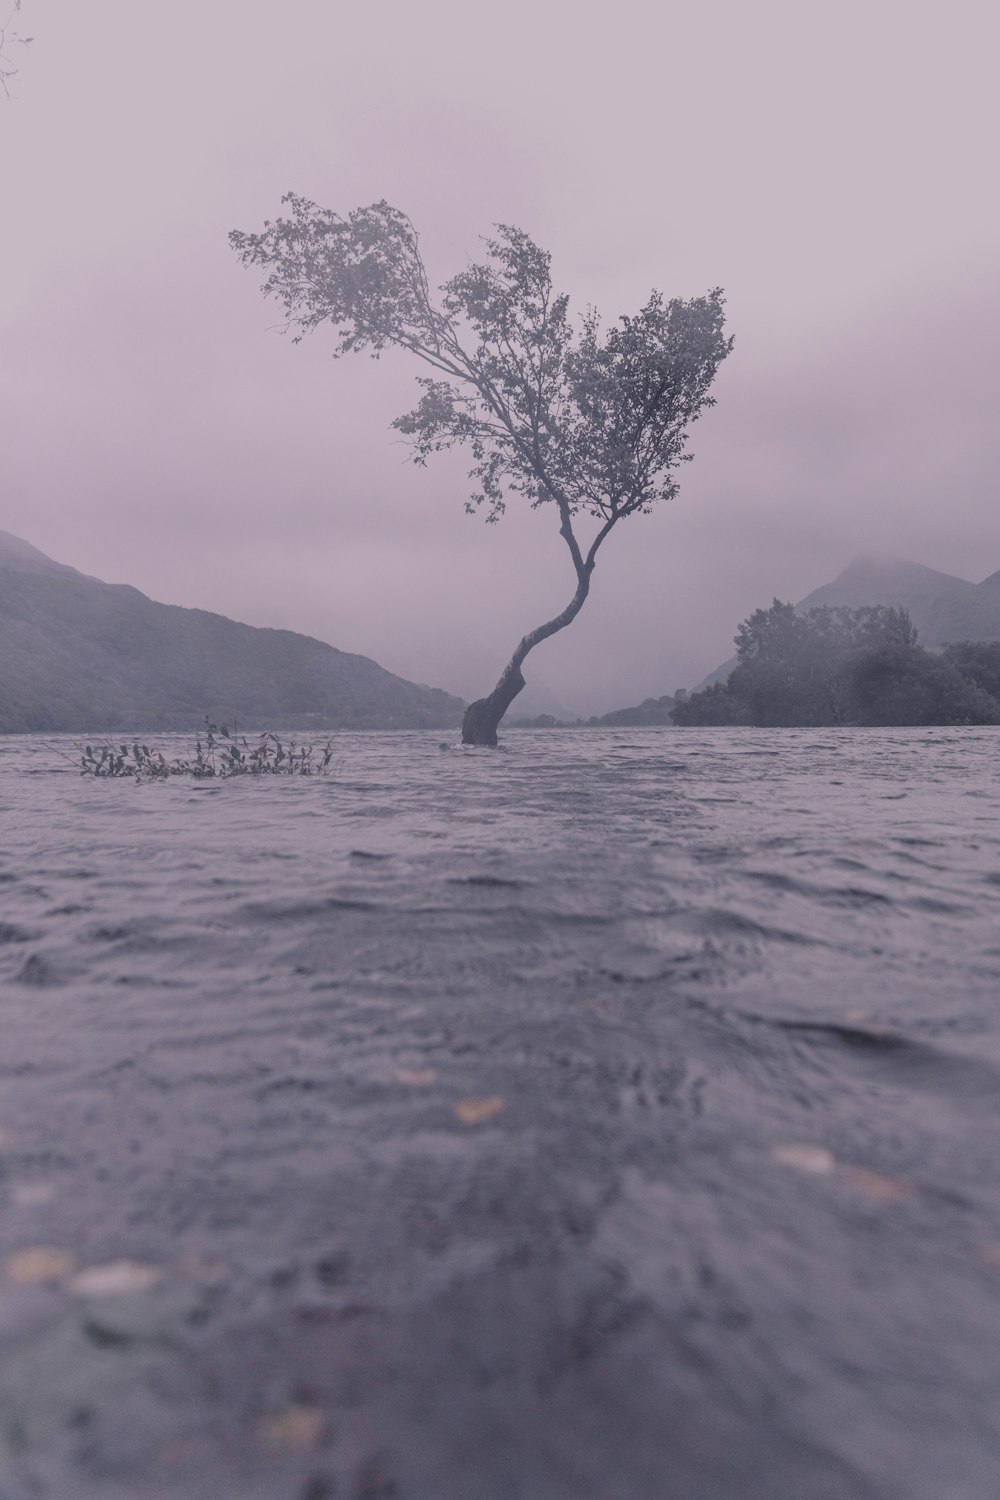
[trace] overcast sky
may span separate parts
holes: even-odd
[[[24,0],[18,28],[34,38],[0,114],[0,524],[62,561],[164,600],[309,632],[409,676],[470,696],[487,690],[521,633],[566,603],[575,583],[548,509],[489,527],[464,515],[464,464],[450,456],[425,472],[408,465],[388,423],[413,403],[412,370],[404,359],[331,361],[324,332],[294,347],[226,244],[230,228],[257,229],[289,189],[341,211],[385,197],[412,215],[437,283],[467,263],[494,221],[518,223],[552,252],[555,284],[610,318],[637,309],[652,287],[685,298],[722,284],[737,345],[717,383],[718,406],[697,425],[678,500],[621,528],[604,551],[588,605],[571,629],[533,654],[528,670],[567,708],[589,714],[692,683],[728,655],[737,621],[773,596],[799,599],[863,551],[890,551],[976,580],[999,568],[1000,195],[996,192],[998,11],[995,0],[754,0],[588,6],[542,0],[400,0],[346,7],[329,0],[218,0],[168,7],[137,0]]]

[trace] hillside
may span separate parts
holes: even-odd
[[[666,695],[657,699],[647,698],[641,704],[609,712],[591,719],[589,723],[604,726],[639,727],[666,725],[673,723],[671,715],[675,700],[672,696]]]
[[[901,606],[909,612],[924,646],[939,646],[958,639],[1000,639],[1000,590],[989,591],[990,579],[979,585],[931,568],[894,557],[862,556],[853,560],[835,579],[812,592],[795,606],[801,613],[818,606],[844,606],[852,608],[878,604]]]
[[[183,728],[198,725],[206,714],[218,720],[237,718],[249,728],[277,726],[328,729],[450,728],[460,722],[463,705],[458,697],[396,677],[373,661],[290,631],[253,627],[210,612],[156,603],[131,586],[106,584],[50,559],[20,539],[0,531],[0,733],[34,730],[100,731]]]
[[[918,631],[921,645],[929,648],[964,640],[1000,640],[1000,571],[977,584],[919,564],[888,556],[858,556],[828,584],[822,585],[797,603],[796,608],[800,613],[821,606],[857,608],[879,604],[900,606],[908,611]],[[727,678],[737,661],[734,656],[698,683],[698,689]]]

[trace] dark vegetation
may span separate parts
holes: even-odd
[[[207,712],[214,722],[271,723],[287,728],[345,729],[452,728],[459,724],[464,704],[455,696],[396,677],[366,657],[342,652],[322,642],[290,631],[255,628],[212,613],[156,603],[131,587],[104,583],[54,562],[21,540],[0,532],[0,733],[72,731],[119,734],[200,727]]]
[[[836,725],[947,725],[1000,723],[1000,642],[963,642],[945,646],[938,654],[921,648],[909,612],[897,606],[817,607],[802,612],[776,599],[768,610],[759,609],[740,625],[736,639],[737,663],[725,682],[718,682],[673,705],[673,722],[682,725],[825,726]]]
[[[376,358],[389,346],[408,350],[428,367],[418,405],[392,425],[410,441],[417,465],[457,444],[472,456],[470,512],[483,507],[488,521],[499,520],[511,495],[552,510],[575,572],[575,592],[563,610],[522,637],[493,691],[466,709],[461,734],[466,744],[496,745],[498,724],[525,684],[521,669],[530,650],[571,623],[587,599],[599,550],[618,523],[676,495],[689,427],[713,401],[709,392],[719,365],[730,351],[719,288],[691,301],[667,300],[655,290],[640,311],[604,329],[591,308],[573,328],[566,296],[553,291],[549,256],[521,229],[497,224],[495,238],[486,240],[487,258],[452,277],[434,298],[414,227],[406,216],[383,201],[342,216],[289,193],[289,217],[265,224],[261,234],[234,233],[229,237],[243,264],[264,270],[263,292],[278,299],[297,338],[326,324],[335,332],[334,356],[366,351]]]
[[[130,744],[108,740],[81,748],[79,763],[82,775],[98,778],[130,778],[138,780],[161,780],[180,775],[200,779],[282,775],[303,776],[323,776],[333,771],[333,747],[330,741],[319,747],[283,741],[278,735],[268,732],[261,734],[255,744],[226,726],[218,726],[206,720],[204,736],[197,739],[191,756],[167,760],[158,748],[134,741]]]
[[[883,604],[905,608],[918,632],[922,646],[940,648],[953,641],[1000,641],[1000,571],[976,583],[898,557],[863,555],[857,557],[833,579],[796,603],[799,614],[820,607],[844,607],[852,609]],[[699,687],[725,680],[737,663],[734,657],[715,670]]]

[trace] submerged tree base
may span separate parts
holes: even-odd
[[[491,695],[470,704],[465,712],[462,728],[462,743],[486,747],[496,747],[498,743],[498,727],[511,703],[525,686],[525,680],[518,666],[510,663]]]

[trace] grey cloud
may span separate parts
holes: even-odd
[[[784,3],[650,11],[628,3],[592,22],[564,5],[532,7],[535,47],[523,46],[526,4],[495,14],[447,2],[356,13],[296,0],[278,14],[256,0],[217,0],[179,58],[152,12],[121,0],[89,8],[54,0],[31,19],[37,37],[16,104],[4,109],[5,272],[0,284],[0,396],[8,420],[0,524],[89,573],[132,582],[157,597],[307,630],[418,678],[470,693],[486,686],[523,629],[563,603],[572,581],[548,516],[513,514],[490,531],[463,516],[463,465],[450,459],[423,473],[408,467],[387,426],[412,400],[412,373],[402,361],[331,363],[321,336],[296,348],[269,330],[278,319],[227,251],[226,230],[258,225],[290,187],[340,207],[386,195],[414,215],[433,271],[443,278],[471,255],[495,218],[522,223],[553,251],[555,279],[611,317],[639,303],[653,283],[682,296],[724,283],[738,346],[718,385],[719,406],[697,427],[679,501],[613,539],[587,607],[570,632],[540,649],[535,668],[564,703],[586,713],[693,681],[726,654],[738,618],[775,594],[799,598],[865,548],[891,550],[974,577],[1000,566],[995,419],[1000,214],[989,181],[996,103],[986,76],[993,11],[959,3],[944,34],[918,6],[845,4],[834,15]]]

